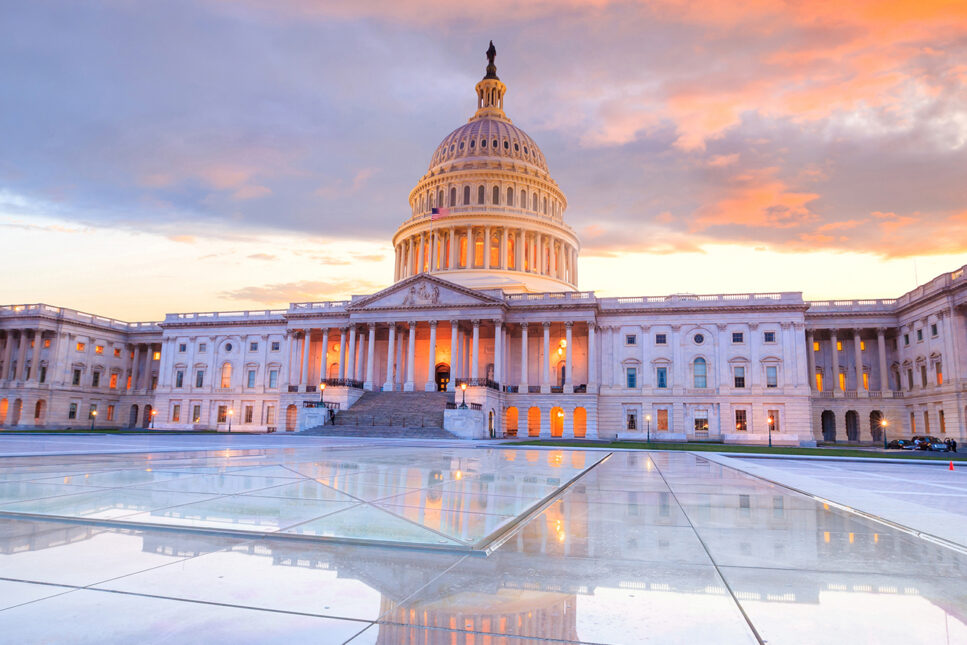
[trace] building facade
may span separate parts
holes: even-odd
[[[604,298],[577,289],[580,240],[564,219],[567,202],[536,143],[504,115],[504,92],[491,56],[485,77],[476,86],[477,112],[442,141],[409,198],[410,215],[394,235],[394,283],[383,291],[336,302],[293,303],[280,310],[169,314],[161,322],[129,323],[42,304],[0,306],[0,427],[142,427],[290,432],[305,427],[308,407],[323,397],[345,410],[365,392],[456,390],[458,382],[467,385],[466,400],[481,408],[480,436],[588,437],[799,444],[820,441],[878,441],[888,435],[930,434],[963,439],[967,430],[967,283],[963,268],[942,275],[897,299],[805,302],[799,292]]]

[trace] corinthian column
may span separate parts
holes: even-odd
[[[573,393],[572,365],[572,332],[573,322],[567,321],[565,324],[566,336],[565,340],[566,344],[565,351],[565,370],[564,393]]]
[[[387,352],[386,379],[383,386],[383,391],[393,391],[394,387],[394,382],[395,344],[395,337],[396,327],[395,323],[390,323],[389,328],[389,332]]]
[[[404,384],[404,391],[411,392],[415,390],[414,381],[415,339],[417,322],[415,321],[410,321],[409,326],[406,374],[406,380]]]
[[[369,323],[368,328],[368,342],[367,353],[366,376],[364,385],[364,389],[371,391],[375,389],[374,379],[375,380],[374,368],[375,366],[375,341],[376,327],[375,323]]]
[[[542,370],[541,393],[550,393],[550,336],[549,332],[550,326],[550,322],[543,322],[543,351]]]
[[[437,344],[436,340],[437,324],[436,319],[429,322],[430,328],[430,337],[428,349],[428,361],[427,378],[424,389],[428,392],[432,392],[436,390],[435,375],[436,356]]]
[[[519,386],[519,392],[523,393],[527,393],[529,385],[528,384],[528,323],[525,322],[521,324],[521,374]]]

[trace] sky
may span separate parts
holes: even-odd
[[[158,320],[168,312],[285,308],[289,302],[341,299],[387,287],[393,278],[391,235],[410,214],[407,199],[439,142],[473,113],[489,39],[494,41],[508,116],[538,142],[569,202],[565,218],[582,240],[579,288],[602,296],[801,291],[807,299],[896,297],[935,276],[967,264],[967,1],[948,0],[820,2],[764,0],[631,2],[550,0],[469,2],[382,0],[236,0],[59,2],[0,0],[0,240],[5,258],[0,304],[48,303],[128,320]]]

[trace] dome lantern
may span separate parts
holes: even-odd
[[[486,118],[494,118],[512,122],[506,116],[503,110],[503,101],[507,86],[497,77],[495,62],[496,50],[491,40],[490,45],[486,53],[488,60],[485,77],[475,86],[478,100],[477,111],[469,121]]]

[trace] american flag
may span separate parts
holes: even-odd
[[[449,209],[443,208],[437,208],[433,207],[431,211],[431,222],[441,218],[448,216],[450,215]]]

